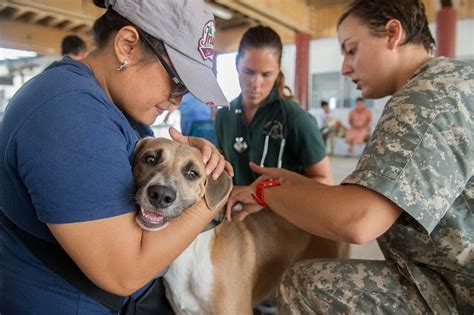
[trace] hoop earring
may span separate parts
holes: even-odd
[[[123,62],[122,63],[122,64],[119,65],[116,70],[119,71],[121,71],[128,67],[128,62],[125,58]]]

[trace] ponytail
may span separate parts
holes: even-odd
[[[292,99],[293,95],[291,89],[287,86],[285,84],[285,78],[283,72],[280,70],[274,85],[277,90],[279,98],[285,100]]]

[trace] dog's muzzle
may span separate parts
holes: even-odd
[[[150,185],[146,191],[146,196],[147,200],[150,205],[150,209],[146,209],[142,206],[139,213],[136,217],[136,221],[143,229],[151,231],[157,231],[163,228],[167,225],[169,218],[160,213],[160,210],[166,209],[174,203],[176,199],[176,192],[172,189],[166,186],[162,185]]]
[[[150,185],[147,190],[147,194],[149,202],[157,209],[163,209],[169,207],[176,199],[176,192],[172,189],[166,186],[160,185]]]

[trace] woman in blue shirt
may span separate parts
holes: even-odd
[[[52,244],[59,243],[87,278],[100,288],[110,293],[121,296],[137,295],[173,261],[211,220],[218,210],[212,212],[201,202],[191,207],[162,230],[152,233],[141,229],[135,222],[134,182],[130,162],[139,133],[131,126],[152,124],[156,118],[172,105],[178,106],[184,93],[188,90],[201,100],[219,105],[227,104],[212,72],[213,43],[215,31],[212,15],[201,1],[133,1],[94,1],[108,10],[95,22],[93,31],[97,48],[87,57],[79,62],[66,57],[24,85],[12,99],[6,111],[0,133],[0,206],[2,217],[0,228],[1,253],[0,266],[0,314],[111,314],[112,310],[75,288],[33,255],[11,227],[12,225],[34,237]],[[171,136],[177,141],[189,144],[201,150],[208,174],[216,177],[225,169],[232,170],[215,148],[205,140],[185,137],[172,129]],[[180,22],[180,28],[176,30],[175,21]]]

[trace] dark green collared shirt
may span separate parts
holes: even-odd
[[[269,138],[268,151],[264,163],[265,167],[277,167],[279,151],[281,145],[281,125],[286,131],[286,143],[282,157],[282,167],[302,174],[304,169],[322,160],[326,156],[325,147],[315,118],[305,111],[293,100],[279,100],[276,89],[273,89],[263,106],[258,109],[250,125],[246,123],[245,114],[236,114],[236,108],[241,107],[241,95],[230,103],[230,108],[222,108],[217,112],[216,121],[216,134],[219,147],[232,165],[235,173],[234,184],[239,185],[247,185],[253,182],[258,176],[249,168],[249,160],[259,165],[264,151],[265,135],[269,132],[270,126],[280,126],[273,129]],[[234,148],[235,139],[238,135],[238,123],[243,136],[249,147],[244,152],[238,153]],[[287,123],[283,123],[282,105],[286,113]]]

